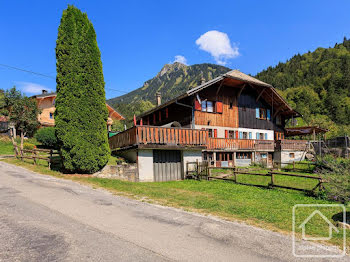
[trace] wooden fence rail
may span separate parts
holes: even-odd
[[[267,187],[271,188],[275,187],[295,190],[307,192],[314,193],[317,188],[321,191],[321,190],[325,190],[323,184],[326,183],[321,177],[301,174],[293,174],[284,172],[280,172],[270,171],[268,173],[250,172],[239,171],[234,167],[228,167],[225,169],[231,169],[233,173],[227,174],[223,176],[213,176],[209,175],[208,180],[214,179],[229,181],[236,183],[243,184],[238,182],[237,181],[237,175],[260,176],[270,177],[270,181]],[[305,178],[309,179],[318,180],[318,182],[316,186],[310,190],[295,187],[279,185],[275,183],[275,177],[276,175],[281,176],[287,176]],[[223,169],[221,168],[213,167],[209,167],[209,169]],[[227,178],[233,175],[233,179]]]
[[[36,165],[37,164],[37,160],[44,160],[48,162],[48,166],[51,167],[51,165],[54,161],[55,159],[54,155],[59,155],[59,153],[57,150],[49,149],[36,149],[36,148],[31,150],[29,149],[22,149],[22,150],[17,147],[15,151],[15,152],[19,152],[19,155],[16,155],[16,157],[21,159],[23,162],[23,159],[31,159],[33,160],[33,164]],[[47,153],[46,154],[48,155],[41,155],[43,154]]]

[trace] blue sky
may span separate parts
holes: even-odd
[[[68,4],[73,4],[87,13],[95,28],[99,47],[101,51],[107,99],[124,94],[110,89],[120,90],[127,92],[142,86],[143,82],[155,76],[164,64],[173,62],[176,56],[183,56],[189,65],[200,63],[220,63],[253,75],[271,65],[275,65],[280,61],[284,61],[296,54],[314,50],[318,47],[328,47],[342,41],[344,36],[350,37],[350,1],[323,1],[319,0],[289,1],[205,1],[178,0],[174,1],[56,1],[9,1],[1,0],[0,5],[0,63],[38,72],[55,77],[55,43],[61,14]],[[55,91],[55,80],[5,68],[0,66],[0,88],[6,89],[16,85],[29,95],[43,87]]]

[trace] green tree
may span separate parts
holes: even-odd
[[[38,116],[40,112],[37,106],[36,100],[32,98],[27,97],[24,95],[14,87],[11,89],[6,91],[4,95],[4,102],[3,113],[8,117],[9,121],[16,129],[20,133],[21,141],[21,149],[23,149],[24,136],[28,135],[31,136],[38,129],[40,125],[38,121]],[[16,145],[14,136],[12,140],[15,146]]]
[[[64,167],[67,171],[83,173],[92,173],[101,169],[108,161],[110,153],[108,142],[106,122],[107,121],[108,113],[105,102],[105,97],[104,82],[100,52],[97,43],[94,29],[86,14],[75,7],[70,5],[63,13],[58,31],[58,35],[56,43],[57,91],[55,118],[56,128],[56,133],[58,140],[58,144],[60,148]]]

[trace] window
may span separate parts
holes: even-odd
[[[228,138],[230,138],[234,139],[235,137],[235,131],[231,130],[229,131],[228,132]]]
[[[293,153],[289,153],[289,157],[291,158],[295,158],[295,154]]]
[[[201,106],[201,111],[204,112],[208,112],[213,113],[214,111],[214,104],[215,104],[214,102],[205,100],[206,101],[202,101]]]
[[[243,139],[248,139],[248,133],[247,132],[243,132]]]
[[[213,129],[207,129],[208,131],[208,135],[211,139],[213,136]]]
[[[206,101],[202,101],[201,108],[202,111],[204,112],[208,111],[206,109]]]
[[[54,114],[50,112],[50,119],[53,119],[54,118]]]
[[[251,153],[249,153],[237,152],[236,157],[238,159],[251,159]]]
[[[265,153],[261,153],[260,155],[262,159],[266,159],[267,158],[267,154]]]
[[[232,109],[233,107],[233,102],[231,101],[229,105],[229,108]]]
[[[216,138],[217,136],[217,129],[207,129],[208,131],[208,136],[212,138]]]
[[[264,138],[264,133],[260,133],[259,136],[259,137],[262,141]]]
[[[207,102],[207,112],[214,112],[213,103],[214,102],[208,101]]]
[[[270,109],[258,108],[256,108],[256,118],[264,120],[270,120],[271,116],[271,112]]]
[[[259,118],[262,119],[266,119],[266,110],[261,108],[260,107],[259,114]]]

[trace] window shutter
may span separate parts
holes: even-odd
[[[235,134],[235,138],[238,139],[238,131],[236,131]]]
[[[259,133],[256,133],[256,138],[258,141],[259,137]]]
[[[243,133],[241,132],[239,132],[239,139],[243,139]]]
[[[267,140],[267,133],[265,133],[265,140]]]
[[[202,109],[201,105],[198,100],[195,100],[195,110],[201,111],[200,110]]]
[[[228,130],[225,130],[225,138],[228,138]]]
[[[252,132],[249,132],[249,139],[252,139]]]
[[[217,138],[217,129],[214,129],[214,138]]]
[[[223,103],[221,102],[216,102],[216,112],[218,113],[222,113],[223,111]]]
[[[270,113],[270,109],[267,109],[267,120],[270,120],[271,116]]]
[[[256,108],[256,118],[260,118],[259,109],[260,108]]]
[[[166,110],[166,118],[168,118],[168,108],[164,109]]]
[[[161,111],[159,111],[159,121],[161,121]]]
[[[156,122],[156,115],[157,114],[153,113],[153,124],[157,123]]]

